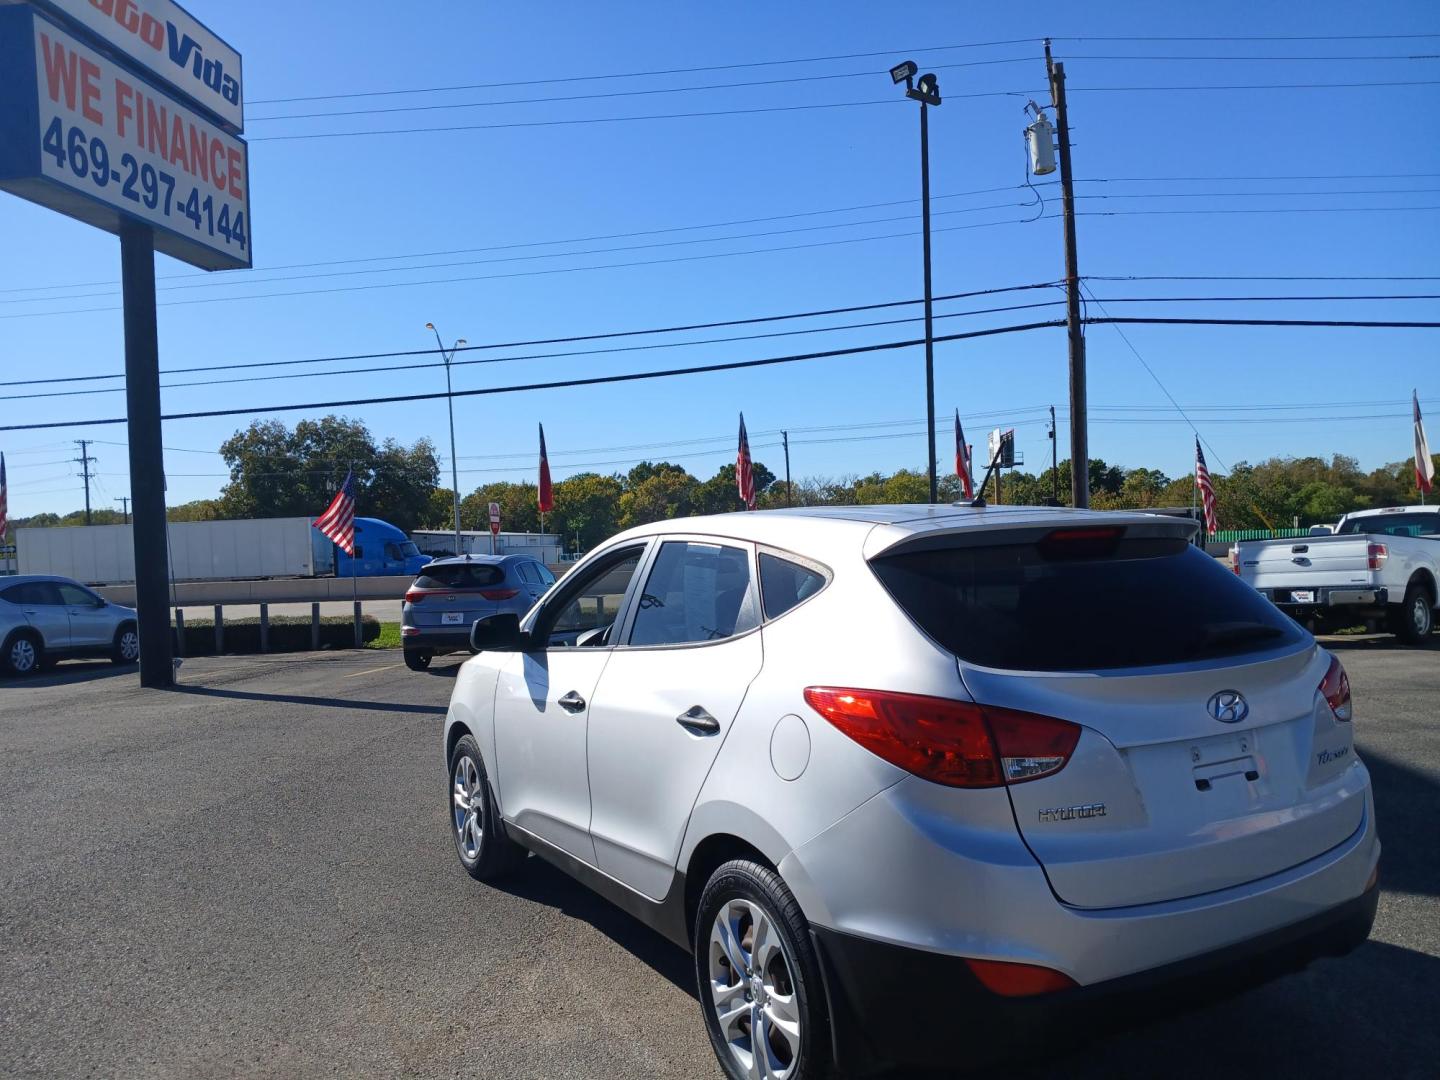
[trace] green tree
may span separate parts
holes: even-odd
[[[358,514],[387,520],[408,533],[428,517],[430,497],[438,482],[438,463],[433,445],[427,438],[406,447],[389,438],[378,446],[363,423],[333,415],[316,420],[301,420],[292,431],[279,421],[256,421],[224,442],[220,451],[231,471],[219,500],[219,513],[226,518],[272,517],[314,515],[324,509],[350,468],[354,470]]]
[[[613,535],[619,529],[619,504],[624,490],[620,478],[592,473],[581,473],[557,482],[553,485],[554,509],[547,526],[551,531],[564,535],[566,550],[573,550],[578,537],[579,550],[588,550]]]
[[[688,516],[694,512],[695,500],[699,482],[687,472],[672,467],[655,472],[623,492],[619,502],[619,525],[623,529],[656,521]]]
[[[480,486],[462,500],[461,509],[462,528],[486,531],[489,527],[489,503],[493,501],[500,505],[502,530],[514,532],[539,532],[538,495],[537,485],[529,482],[517,483],[506,481],[498,481]]]
[[[693,498],[693,512],[697,514],[714,514],[739,511],[746,509],[739,496],[735,465],[727,463],[720,468],[713,477],[697,485]],[[752,472],[758,507],[785,506],[783,482],[776,484],[776,477],[762,462],[752,462]],[[766,497],[766,492],[772,492],[771,497]],[[778,486],[779,491],[771,491]]]
[[[221,505],[218,499],[199,499],[172,507],[167,508],[167,520],[174,522],[212,521],[219,519],[221,514]]]

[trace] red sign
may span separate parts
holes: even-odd
[[[489,503],[489,513],[490,531],[497,537],[500,530],[500,505],[496,501]]]

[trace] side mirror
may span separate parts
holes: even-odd
[[[511,611],[482,617],[472,625],[470,640],[472,651],[523,651],[528,642],[528,636],[521,632],[519,616]]]

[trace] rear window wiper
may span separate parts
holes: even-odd
[[[1236,644],[1251,641],[1269,640],[1285,636],[1285,630],[1269,624],[1254,622],[1231,622],[1216,624],[1206,627],[1198,644],[1198,648],[1205,650],[1216,646]]]

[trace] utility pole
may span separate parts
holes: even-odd
[[[787,508],[793,506],[793,492],[791,482],[790,459],[788,443],[788,431],[782,431],[782,442],[784,449],[786,484],[786,502]]]
[[[1060,179],[1062,194],[1070,390],[1070,420],[1073,505],[1078,509],[1088,509],[1090,504],[1088,485],[1088,419],[1086,381],[1085,346],[1081,316],[1072,171],[1064,67],[1052,59],[1050,43],[1047,38],[1044,47],[1053,105],[1056,111]]]
[[[129,510],[129,496],[116,498],[114,501],[118,501],[122,503],[122,510],[124,517],[124,524],[130,525]]]
[[[80,457],[72,460],[82,465],[82,471],[85,494],[85,526],[90,526],[92,522],[90,487],[91,474],[89,468],[90,464],[94,463],[98,460],[87,453],[91,440],[74,440],[80,448]]]
[[[1052,443],[1052,503],[1059,507],[1058,462],[1058,435],[1055,417],[1055,409],[1052,405],[1049,409],[1050,417],[1050,429],[1049,436]]]

